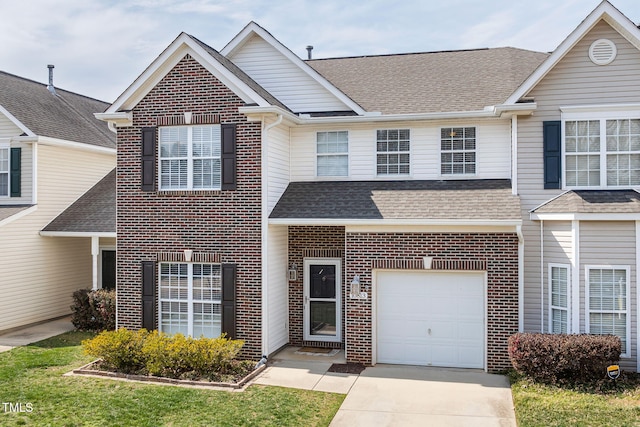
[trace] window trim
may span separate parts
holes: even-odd
[[[476,125],[463,125],[459,126],[451,125],[449,126],[440,126],[438,129],[438,146],[439,172],[438,174],[441,179],[468,179],[471,177],[476,177],[479,175],[478,171],[479,167],[478,156],[478,131],[480,127]],[[475,132],[475,148],[472,150],[452,150],[442,151],[442,129],[452,129],[454,128],[474,128]],[[442,153],[452,153],[454,152],[463,152],[461,153],[473,152],[475,155],[474,165],[475,169],[474,173],[456,173],[446,174],[442,173]]]
[[[571,266],[570,264],[554,263],[549,263],[548,266],[547,276],[548,288],[548,329],[549,333],[553,333],[553,318],[552,314],[553,310],[565,310],[567,313],[567,334],[571,333],[571,316],[572,312],[571,307]],[[552,272],[554,268],[564,268],[567,272],[567,306],[565,307],[554,306],[552,303]]]
[[[374,172],[373,176],[377,179],[387,180],[392,179],[403,179],[412,177],[413,173],[413,166],[412,164],[414,155],[413,154],[414,145],[412,142],[413,133],[410,127],[393,127],[389,128],[375,128],[373,137],[374,143],[374,150],[373,162]],[[394,174],[386,173],[380,174],[377,170],[378,165],[377,160],[378,152],[377,145],[378,141],[377,134],[378,131],[387,131],[391,130],[405,130],[409,131],[409,150],[407,151],[398,152],[398,154],[403,153],[409,153],[409,173],[400,173]]]
[[[5,174],[6,172],[7,178],[7,194],[5,195],[0,194],[0,199],[7,199],[11,197],[11,148],[10,144],[0,143],[0,150],[7,150],[7,171],[0,171],[0,174]]]
[[[166,333],[162,328],[162,302],[187,302],[187,335],[197,338],[193,336],[194,317],[193,304],[199,302],[210,303],[220,305],[220,333],[222,334],[224,330],[222,324],[223,320],[222,307],[223,300],[222,293],[222,264],[218,263],[190,262],[174,262],[164,261],[158,263],[157,301],[158,307],[157,313],[158,321],[158,330]],[[218,300],[205,301],[207,300],[197,300],[193,298],[193,267],[195,264],[206,265],[217,265],[219,268],[219,274],[221,298]],[[162,298],[162,265],[171,265],[174,264],[183,264],[187,265],[187,299]]]
[[[591,312],[589,305],[590,292],[589,291],[589,274],[590,270],[602,269],[603,270],[626,270],[626,290],[625,288],[626,308],[625,312],[626,316],[625,328],[626,326],[626,352],[621,354],[620,358],[627,358],[631,357],[631,306],[630,289],[631,276],[630,274],[631,270],[630,265],[585,265],[585,298],[584,302],[585,312],[585,332],[590,334],[590,323],[589,316]],[[593,311],[600,313],[608,313],[612,311]],[[614,311],[614,313],[620,311]]]
[[[350,135],[349,130],[319,130],[315,132],[315,158],[314,156],[315,164],[315,178],[320,179],[340,179],[349,178],[351,175],[351,169],[350,165],[351,155],[351,150]],[[345,132],[347,135],[347,151],[339,153],[318,153],[318,134],[323,133],[330,133],[333,132]],[[325,157],[336,156],[346,156],[347,160],[347,171],[346,175],[318,175],[318,158],[321,156]]]
[[[220,191],[222,188],[222,178],[223,173],[222,168],[222,124],[199,124],[197,125],[161,126],[158,127],[158,136],[157,173],[158,191],[163,192],[190,191]],[[196,127],[218,127],[220,137],[218,142],[220,154],[218,156],[204,157],[193,157],[193,129]],[[187,128],[187,157],[162,157],[161,144],[161,136],[162,130],[168,128]],[[219,177],[220,185],[210,187],[194,188],[193,184],[194,176],[194,168],[193,164],[195,159],[218,159],[220,164],[220,170]],[[162,179],[163,175],[162,164],[162,160],[175,160],[178,159],[187,159],[187,184],[185,188],[167,187],[162,187]]]

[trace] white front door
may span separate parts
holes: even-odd
[[[341,337],[341,260],[333,258],[306,258],[304,262],[304,340],[311,341],[318,341],[341,342]]]

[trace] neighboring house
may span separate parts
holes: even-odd
[[[61,222],[50,223],[115,167],[115,135],[109,131],[106,124],[94,118],[93,113],[104,110],[109,104],[53,87],[51,78],[49,86],[0,71],[0,294],[0,332],[70,314],[72,291],[93,286],[93,276],[99,277],[97,261],[93,272],[91,237],[98,239],[96,248],[115,248],[115,209],[111,212],[112,226],[108,233],[97,233],[105,230],[85,229],[83,233],[69,232]],[[115,199],[115,178],[113,181],[112,199]],[[98,261],[98,252],[93,258]]]
[[[636,223],[640,218],[635,186],[639,185],[640,170],[640,30],[606,0],[551,54],[508,48],[354,57],[303,61],[252,21],[220,52],[183,32],[99,118],[111,123],[118,133],[117,220],[118,248],[118,326],[213,336],[223,332],[245,341],[245,356],[270,355],[286,344],[344,348],[348,362],[389,363],[478,368],[494,371],[508,368],[507,338],[517,330],[616,333],[625,341],[624,367],[636,369],[638,333],[636,275],[640,246]]]

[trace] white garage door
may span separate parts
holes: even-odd
[[[473,368],[484,368],[485,315],[484,300],[484,273],[380,271],[377,275],[377,362],[381,363]]]

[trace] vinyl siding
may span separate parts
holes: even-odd
[[[288,296],[287,262],[288,256],[288,228],[285,226],[269,226],[268,231],[268,246],[269,250],[268,261],[268,300],[267,309],[268,323],[267,327],[268,339],[268,343],[267,354],[270,354],[289,342],[289,334],[288,321],[289,317]]]
[[[473,175],[455,176],[464,179],[509,179],[511,170],[510,127],[510,120],[489,119],[470,121],[447,121],[416,123],[379,123],[347,126],[343,125],[328,127],[300,127],[291,129],[291,181],[305,181],[316,180],[316,132],[321,131],[340,131],[345,130],[349,132],[349,177],[328,178],[331,179],[371,180],[376,179],[393,179],[393,176],[376,176],[376,129],[411,129],[411,173],[410,178],[424,180],[448,179],[452,177],[440,175],[440,131],[442,127],[476,127],[476,157],[477,173]]]
[[[10,120],[5,115],[0,113],[0,138],[7,138],[20,135],[24,132],[19,128]]]
[[[19,205],[24,204],[30,204],[32,200],[32,181],[33,177],[32,168],[32,145],[18,142],[11,142],[9,147],[18,147],[22,149],[21,154],[21,197],[0,197],[0,204],[8,205],[11,204]],[[21,130],[3,114],[0,114],[0,140],[9,138],[21,135],[24,132]]]
[[[267,145],[268,179],[267,185],[268,193],[268,214],[270,213],[289,183],[290,177],[290,167],[289,128],[282,125],[280,125],[269,130],[267,135],[268,139]]]
[[[544,202],[559,194],[565,190],[544,190],[543,185],[543,167],[542,122],[548,120],[561,120],[559,107],[563,106],[632,103],[637,103],[640,96],[640,52],[608,25],[601,20],[547,75],[528,95],[534,98],[538,106],[534,115],[518,118],[518,192],[521,198],[523,218],[523,231],[525,242],[524,277],[525,286],[524,305],[524,325],[526,331],[538,331],[540,327],[540,223],[529,221],[529,211]],[[597,66],[589,60],[588,51],[592,42],[601,38],[611,39],[616,45],[618,50],[616,59],[608,66]]]
[[[542,302],[544,309],[544,313],[541,325],[543,331],[548,332],[549,320],[549,315],[548,311],[549,303],[549,279],[548,274],[549,268],[549,264],[570,264],[573,253],[572,240],[572,224],[568,221],[544,221],[544,264],[542,268],[543,280]],[[569,277],[571,277],[571,271],[569,271]]]
[[[294,112],[344,111],[350,109],[315,80],[296,65],[292,63],[289,59],[260,37],[254,35],[230,58],[234,63],[264,88]]]
[[[66,148],[39,145],[38,150],[38,179],[39,197],[37,210],[0,228],[0,291],[2,295],[0,299],[0,330],[6,330],[70,313],[71,295],[74,290],[84,287],[91,287],[92,273],[90,238],[41,237],[39,231],[115,166],[115,155],[85,153]]]

